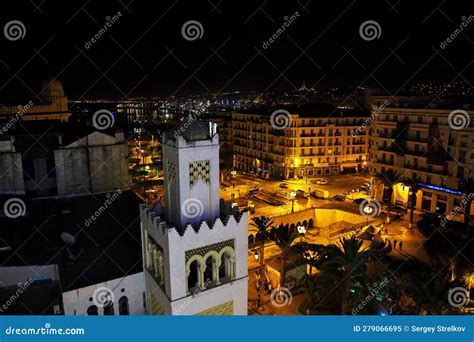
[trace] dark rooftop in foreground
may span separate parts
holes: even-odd
[[[11,251],[0,251],[0,266],[21,266],[58,264],[61,283],[63,292],[141,272],[142,268],[142,257],[139,215],[139,199],[130,191],[120,193],[98,194],[87,196],[79,196],[61,199],[51,198],[28,200],[24,199],[28,213],[23,217],[15,219],[0,216],[0,237],[11,247]],[[61,238],[61,233],[69,233],[75,238],[75,244],[69,247]],[[90,221],[90,225],[85,222],[94,215],[98,218]],[[101,207],[105,208],[101,214],[95,214]],[[106,200],[112,203],[107,205]]]

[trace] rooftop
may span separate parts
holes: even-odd
[[[296,114],[302,117],[314,118],[333,117],[335,118],[340,117],[366,117],[370,116],[370,112],[366,110],[358,108],[340,108],[336,107],[331,104],[321,103],[306,103],[308,104],[296,105],[274,106],[257,106],[244,110],[237,111],[238,114],[269,115],[278,110],[285,110],[292,114]]]
[[[11,247],[11,251],[0,251],[0,266],[22,266],[58,264],[62,290],[67,291],[141,272],[142,268],[142,257],[139,215],[139,199],[130,191],[120,193],[98,194],[87,196],[78,196],[67,199],[48,198],[32,200],[25,200],[28,215],[15,219],[0,217],[0,237]],[[65,232],[74,236],[75,244],[68,246],[60,237]],[[103,212],[98,214],[99,209]],[[92,220],[93,215],[96,219]]]

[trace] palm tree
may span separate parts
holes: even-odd
[[[341,310],[342,314],[350,314],[351,312],[350,295],[353,284],[358,283],[361,285],[365,285],[365,278],[369,253],[368,250],[361,250],[363,242],[354,235],[347,237],[340,238],[340,246],[332,245],[327,247],[326,251],[329,257],[327,261],[322,264],[322,269],[326,271],[339,274],[339,279],[338,284],[342,284],[342,297]]]
[[[473,199],[474,193],[474,178],[470,177],[471,178],[463,179],[460,183],[460,187],[462,192],[464,196],[465,202],[466,200],[464,211],[464,219],[465,233],[469,235],[469,227],[470,217],[471,207]]]
[[[276,228],[275,227],[270,230],[270,239],[275,242],[275,245],[279,248],[281,253],[281,257],[282,267],[280,275],[280,287],[284,286],[286,266],[286,262],[288,257],[288,253],[291,245],[298,236],[299,235],[296,227],[294,224],[290,225],[281,225]]]
[[[270,239],[269,230],[271,226],[272,226],[274,222],[274,217],[269,217],[261,216],[259,217],[253,217],[252,219],[251,226],[255,227],[254,231],[256,231],[255,238],[255,242],[259,244],[259,257],[260,275],[263,276],[264,261],[265,243],[267,241]]]
[[[422,188],[419,184],[422,180],[414,174],[412,178],[404,178],[402,181],[403,184],[409,188],[411,193],[410,198],[410,221],[409,228],[412,228],[414,223],[414,212],[416,205],[417,196],[417,192]]]
[[[392,169],[387,169],[389,170],[381,170],[383,171],[377,173],[376,176],[380,181],[387,189],[388,196],[389,198],[387,214],[387,223],[390,223],[390,215],[392,203],[393,188],[395,184],[399,182],[400,177],[399,173]]]

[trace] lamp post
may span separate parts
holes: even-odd
[[[372,206],[368,205],[366,205],[363,210],[366,215],[366,225],[368,225],[368,220],[369,216],[373,213],[374,209]]]
[[[237,172],[234,170],[231,171],[232,181],[232,185],[234,189],[235,187],[235,179]]]
[[[296,193],[295,191],[291,191],[290,194],[290,199],[292,203],[292,208],[291,212],[294,213],[294,204],[296,197]]]
[[[301,225],[297,227],[297,230],[300,235],[300,241],[301,243],[306,232],[306,228],[302,225]]]

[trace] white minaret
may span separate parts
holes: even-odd
[[[173,224],[179,229],[183,229],[188,224],[196,225],[204,221],[211,221],[219,217],[219,139],[213,124],[205,124],[197,119],[190,122],[191,118],[187,118],[174,131],[165,134],[163,140],[163,152],[165,184],[165,215],[168,222]]]
[[[164,208],[158,204],[153,210],[146,205],[141,205],[141,221],[143,250],[144,276],[146,284],[146,304],[148,313],[154,315],[247,315],[248,269],[248,213],[232,209],[229,204],[219,203],[219,143],[215,124],[206,124],[191,117],[182,122],[174,131],[166,133],[163,138],[163,155],[165,179],[165,199]]]

